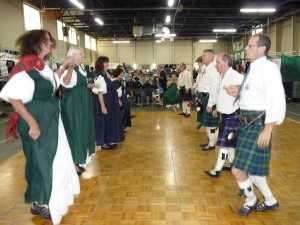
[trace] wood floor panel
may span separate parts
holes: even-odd
[[[273,147],[268,182],[280,205],[280,209],[272,212],[252,213],[246,217],[237,216],[236,212],[243,204],[244,198],[238,196],[238,187],[230,172],[222,172],[220,178],[214,180],[202,172],[213,168],[218,153],[218,149],[206,152],[201,151],[199,145],[207,142],[205,129],[196,130],[196,122],[194,111],[191,119],[178,116],[178,112],[133,112],[138,116],[133,119],[133,127],[126,130],[126,142],[118,144],[116,150],[100,150],[92,157],[85,173],[80,177],[81,187],[81,194],[75,198],[75,203],[61,222],[62,225],[300,225],[300,150],[300,124],[286,119],[284,124],[275,128],[273,136]],[[29,210],[30,206],[24,203],[23,197],[26,186],[24,178],[24,158],[23,153],[19,153],[0,164],[0,225],[51,225],[52,223],[30,214]],[[255,191],[261,199],[261,194]]]

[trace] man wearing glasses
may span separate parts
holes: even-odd
[[[240,91],[238,86],[233,86],[227,89],[228,94],[235,96],[239,96],[240,112],[240,119],[243,126],[237,138],[235,158],[232,167],[232,173],[237,181],[240,191],[240,195],[245,195],[246,199],[244,205],[236,212],[241,216],[247,216],[253,211],[259,211],[274,210],[279,208],[279,204],[273,195],[267,183],[266,178],[269,174],[269,166],[271,149],[272,129],[283,122],[285,115],[286,107],[284,90],[279,69],[276,64],[267,60],[266,56],[270,48],[271,44],[270,38],[262,34],[257,34],[251,37],[245,49],[246,56],[251,62],[250,67]],[[264,197],[264,201],[260,205],[258,199],[253,190],[253,184],[258,188]]]

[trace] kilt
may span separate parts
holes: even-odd
[[[180,94],[182,101],[192,101],[193,97],[192,99],[192,93],[190,88],[187,93],[186,91],[185,93],[185,89],[183,94],[180,93],[181,95]]]
[[[232,166],[242,171],[251,175],[264,176],[269,176],[269,168],[271,149],[271,139],[269,146],[264,149],[258,149],[257,143],[258,137],[262,130],[263,130],[264,126],[262,125],[251,124],[240,132],[237,138],[235,156]],[[252,111],[245,111],[241,110],[240,114],[245,117],[258,116],[262,112]]]
[[[219,125],[220,120],[219,117],[213,117],[212,114],[207,112],[206,109],[208,102],[209,97],[200,96],[200,99],[202,103],[203,110],[199,111],[197,115],[197,122],[199,122],[203,125],[207,127],[218,127]],[[213,111],[215,108],[215,106],[213,106]]]
[[[236,128],[240,126],[239,116],[238,113],[234,113],[227,118],[222,120],[221,124],[224,123],[225,123],[225,127],[221,130],[220,128],[218,138],[216,145],[220,146],[221,147],[229,147],[234,148],[236,147],[236,143],[234,141],[232,142],[228,142],[227,139],[228,135]]]

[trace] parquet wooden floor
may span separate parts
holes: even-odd
[[[271,164],[271,174],[268,180],[271,187],[280,204],[280,209],[272,212],[253,213],[246,217],[240,217],[236,213],[245,199],[238,196],[238,188],[230,172],[223,172],[217,180],[204,175],[203,170],[210,169],[214,166],[218,150],[206,152],[200,151],[199,144],[206,142],[205,129],[196,130],[195,113],[189,118],[178,117],[177,112],[166,112],[135,112],[137,117],[133,119],[133,127],[127,130],[125,142],[118,145],[117,149],[110,151],[101,150],[96,153],[84,174],[80,177],[81,185],[81,193],[76,199],[68,214],[63,219],[61,224],[66,225],[295,225],[300,223],[300,124],[286,118],[284,124],[275,128]],[[24,158],[23,153],[19,153],[0,164],[0,225],[50,225],[51,222],[32,216],[29,211],[30,206],[24,204],[23,195],[26,186],[24,178]]]

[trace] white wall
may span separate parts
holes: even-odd
[[[0,48],[2,52],[5,49],[9,49],[18,50],[15,46],[15,42],[18,37],[24,32],[24,29],[22,5],[19,2],[19,4],[8,1],[1,0],[0,3],[0,25],[1,29],[0,42]]]

